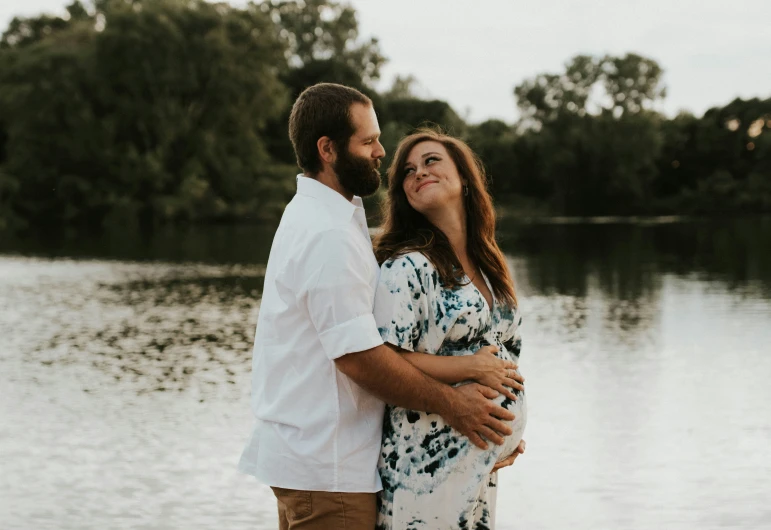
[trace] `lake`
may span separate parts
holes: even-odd
[[[521,369],[527,380],[529,411],[526,453],[499,474],[498,529],[771,529],[771,217],[750,218],[601,224],[501,223],[499,240],[511,263],[524,316]],[[152,234],[0,238],[0,527],[4,529],[173,529],[216,528],[260,530],[276,528],[276,505],[270,490],[236,471],[237,460],[253,425],[249,409],[251,349],[272,229],[252,226],[212,226],[160,230]]]

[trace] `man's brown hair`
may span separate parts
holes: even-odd
[[[370,98],[354,88],[332,83],[319,83],[304,90],[294,103],[289,120],[289,134],[299,166],[306,175],[315,175],[323,169],[317,146],[318,139],[325,136],[330,138],[337,149],[347,149],[349,140],[355,131],[351,121],[350,109],[354,102],[372,106]]]

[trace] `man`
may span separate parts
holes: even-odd
[[[327,83],[310,87],[301,94],[293,106],[289,124],[290,136],[302,174],[297,177],[297,194],[287,206],[273,242],[267,268],[255,340],[253,366],[253,410],[258,423],[241,459],[240,469],[272,487],[277,499],[280,530],[333,529],[373,530],[376,518],[376,492],[382,488],[376,468],[381,440],[381,428],[385,402],[415,410],[434,411],[481,448],[487,446],[482,437],[499,444],[511,430],[501,420],[513,420],[513,414],[489,401],[498,393],[475,383],[454,388],[430,379],[382,342],[372,313],[379,268],[374,256],[360,197],[375,193],[380,183],[378,169],[385,152],[379,141],[380,131],[371,99],[351,88]]]

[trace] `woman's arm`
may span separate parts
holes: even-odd
[[[519,442],[517,449],[510,456],[503,460],[495,464],[492,472],[494,472],[501,468],[511,466],[519,455],[525,453],[526,443],[524,439]]]
[[[499,350],[494,346],[487,346],[482,348],[473,355],[455,356],[440,356],[408,351],[388,344],[403,355],[406,360],[425,373],[435,379],[448,384],[453,384],[473,380],[502,393],[512,400],[517,400],[511,389],[523,390],[524,379],[517,371],[517,365],[512,362],[500,359],[493,354]]]
[[[438,381],[449,384],[454,384],[469,380],[475,380],[476,372],[471,356],[439,356],[430,354],[411,352],[404,350],[399,350],[403,357],[420,370]]]

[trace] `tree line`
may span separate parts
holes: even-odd
[[[669,119],[653,109],[664,96],[661,67],[654,60],[634,54],[600,57],[579,55],[569,60],[561,72],[539,74],[512,89],[522,116],[514,125],[493,119],[477,124],[467,123],[447,102],[416,97],[411,77],[398,77],[389,90],[379,92],[374,88],[386,59],[377,40],[360,38],[355,10],[346,4],[324,0],[288,0],[251,3],[242,8],[199,0],[96,0],[69,4],[64,15],[13,19],[0,38],[0,231],[55,226],[154,225],[169,222],[274,221],[293,194],[296,166],[285,126],[293,99],[307,86],[326,80],[356,87],[374,99],[387,151],[391,154],[399,138],[419,126],[432,123],[467,140],[481,157],[490,176],[492,192],[501,211],[568,215],[715,214],[771,211],[771,99],[735,100],[700,117],[685,113]]]

